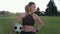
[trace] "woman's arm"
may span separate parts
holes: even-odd
[[[39,24],[39,27],[38,25],[37,30],[41,30],[41,29],[44,25],[43,21],[41,19],[38,15],[36,15],[36,19]]]
[[[8,32],[8,34],[12,34],[14,25],[19,22],[20,19],[21,21],[22,17],[20,14],[13,22]]]

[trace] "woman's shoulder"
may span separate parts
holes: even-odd
[[[36,14],[34,14],[32,15],[36,18],[40,18],[41,17]]]

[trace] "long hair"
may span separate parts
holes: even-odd
[[[29,8],[27,4],[25,7],[25,11],[28,12],[29,10]]]
[[[25,11],[28,12],[29,11],[29,7],[33,4],[36,4],[33,2],[29,2],[28,5],[25,6]]]

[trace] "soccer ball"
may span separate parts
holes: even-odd
[[[17,33],[20,33],[22,30],[22,25],[20,24],[15,24],[13,31]]]

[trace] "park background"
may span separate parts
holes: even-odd
[[[39,17],[40,15],[40,17],[43,21],[44,23],[44,27],[38,32],[36,33],[39,34],[60,34],[60,4],[59,6],[60,0],[0,0],[0,34],[8,34],[9,29],[12,23],[16,18],[16,17],[22,13],[25,13],[25,10],[24,9],[27,4],[32,1],[33,2],[35,2],[37,7],[36,8],[35,15],[36,13]],[[36,20],[34,28],[35,26],[35,29],[38,25],[37,21]],[[16,34],[14,31],[13,34]],[[21,23],[23,22],[18,22]]]

